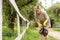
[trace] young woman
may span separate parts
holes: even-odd
[[[39,28],[40,26],[40,32],[39,30],[40,36],[40,40],[43,40],[42,36],[46,37],[45,38],[45,40],[48,40],[48,27],[50,27],[50,21],[49,17],[44,9],[43,9],[38,5],[34,7],[34,14],[35,20],[38,26]]]

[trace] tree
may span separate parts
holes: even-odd
[[[5,25],[6,24],[9,28],[13,29],[14,27],[14,21],[16,17],[16,12],[12,6],[12,5],[9,4],[9,0],[3,0],[3,25]],[[30,15],[32,15],[33,11],[33,8],[35,4],[36,4],[38,0],[15,0],[17,4],[19,9],[20,9],[21,14],[25,17],[29,19]],[[7,24],[7,23],[8,23],[9,24]]]
[[[9,4],[7,0],[3,1],[3,11],[4,13],[2,14],[6,16],[3,17],[3,22],[4,24],[4,19],[5,21],[5,22],[9,28],[11,28],[13,31],[14,25],[14,21],[16,17],[16,13],[13,7]],[[4,17],[6,18],[5,20]],[[7,20],[8,21],[6,21],[6,20]],[[7,23],[8,23],[9,24],[7,24]]]
[[[50,18],[54,20],[56,24],[59,23],[60,23],[60,3],[57,3],[55,4],[51,7],[48,9],[47,8],[48,15],[49,13]]]

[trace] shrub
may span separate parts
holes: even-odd
[[[2,33],[3,36],[7,36],[10,37],[14,35],[14,31],[9,28],[5,27],[7,28],[4,27]]]
[[[38,27],[38,26],[35,21],[31,21],[30,24],[31,27]]]

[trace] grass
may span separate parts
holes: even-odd
[[[31,27],[33,28],[30,27],[26,32],[22,39],[23,40],[40,40],[40,36],[39,31],[38,32],[35,28]],[[48,39],[51,40],[57,40],[51,36],[50,35]],[[42,39],[44,40],[44,38]]]
[[[40,34],[39,34],[39,31],[36,30],[35,27],[29,27],[27,30],[25,34],[21,40],[40,40]],[[15,34],[13,35],[12,33],[14,33],[17,32],[17,28],[16,27],[14,28],[14,32],[12,32],[11,30],[9,30],[9,28],[7,28],[6,26],[3,26],[3,28],[2,28],[3,30],[2,31],[3,31],[2,34],[4,34],[5,33],[5,36],[4,35],[2,36],[2,40],[15,40],[16,37],[17,37],[17,34]],[[49,36],[49,40],[57,40],[51,36]],[[8,33],[6,34],[6,32]],[[10,33],[11,31],[12,33]],[[22,28],[21,28],[22,31]],[[44,37],[43,40],[44,40]],[[6,29],[4,30],[4,29]],[[21,32],[23,32],[21,31]],[[5,32],[3,33],[3,32]],[[8,35],[7,35],[8,34]]]
[[[60,28],[50,28],[51,30],[58,31],[60,32]]]
[[[7,26],[3,26],[2,29],[2,40],[15,40],[15,39],[17,36],[18,31],[17,33],[17,27],[14,27],[14,31],[13,31],[9,28]],[[20,33],[24,32],[23,31],[23,27],[21,25],[20,29]]]

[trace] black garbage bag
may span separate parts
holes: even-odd
[[[48,34],[48,30],[44,27],[43,26],[40,30],[40,34],[44,35],[45,36],[49,35]]]

